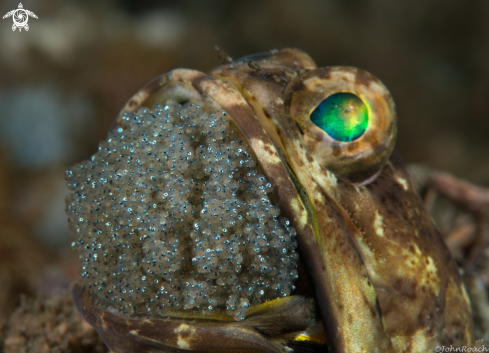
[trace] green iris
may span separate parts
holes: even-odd
[[[330,96],[321,102],[315,110],[311,113],[310,118],[313,123],[323,130],[334,139],[343,142],[349,142],[357,139],[363,135],[368,126],[368,111],[366,106],[362,100],[356,95],[349,93],[337,93]]]

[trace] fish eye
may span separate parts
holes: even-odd
[[[339,92],[331,95],[322,101],[314,110],[310,116],[311,121],[335,140],[343,142],[348,142],[356,140],[364,134],[368,125],[368,110],[366,106],[360,98],[354,94],[346,92]]]
[[[350,67],[327,67],[309,71],[295,78],[287,87],[284,100],[287,114],[300,130],[304,145],[310,156],[324,168],[333,173],[338,177],[353,184],[361,184],[371,181],[388,160],[394,147],[397,130],[397,122],[394,103],[388,90],[376,77],[364,71]]]

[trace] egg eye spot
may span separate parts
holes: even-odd
[[[350,142],[356,140],[364,134],[368,126],[369,119],[368,114],[368,109],[362,100],[354,94],[342,92],[331,95],[321,102],[310,115],[310,119],[313,123],[324,131],[335,140],[343,142]]]

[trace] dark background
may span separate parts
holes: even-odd
[[[422,1],[362,0],[180,1],[122,0],[116,1],[24,0],[22,5],[40,18],[29,18],[30,31],[12,31],[12,18],[0,20],[0,288],[18,286],[20,291],[50,293],[67,285],[78,274],[77,262],[69,248],[71,240],[67,230],[64,201],[67,191],[63,178],[65,169],[95,153],[99,139],[103,139],[118,111],[132,94],[153,78],[174,68],[183,67],[206,71],[220,64],[213,47],[218,44],[235,59],[248,54],[287,47],[297,47],[309,53],[319,66],[334,65],[351,65],[369,71],[381,79],[390,90],[397,105],[399,128],[397,147],[406,163],[422,163],[483,185],[489,184],[489,0],[426,0]],[[19,0],[1,0],[0,15],[17,8]],[[0,317],[11,309],[3,308],[0,292]]]

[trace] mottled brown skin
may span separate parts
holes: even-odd
[[[178,101],[202,101],[225,110],[247,139],[265,175],[273,184],[282,210],[297,230],[300,255],[313,284],[315,297],[323,320],[329,350],[336,352],[432,352],[437,344],[469,345],[474,341],[469,301],[455,265],[435,226],[414,190],[396,153],[386,162],[395,141],[395,115],[390,123],[380,120],[375,128],[388,134],[384,141],[372,133],[361,153],[365,158],[352,158],[341,166],[338,178],[327,167],[346,151],[352,155],[352,147],[332,143],[331,156],[324,156],[319,136],[305,120],[314,106],[307,98],[320,99],[313,85],[301,84],[304,77],[326,80],[331,76],[331,69],[318,69],[308,54],[292,49],[287,49],[267,56],[248,58],[221,66],[211,72],[211,76],[196,71],[179,69],[160,77],[141,90],[127,104],[120,114],[172,98]],[[287,351],[287,345],[298,338],[268,335],[260,331],[244,331],[241,341],[233,346],[227,345],[240,333],[229,323],[213,323],[197,318],[168,318],[156,331],[142,318],[127,320],[89,304],[90,300],[82,295],[82,289],[75,286],[73,292],[79,311],[98,331],[114,352],[145,352],[193,350],[255,351],[272,352]],[[373,88],[372,108],[380,114],[395,114],[389,92],[377,80],[368,74],[359,71],[350,84],[363,92]],[[196,343],[189,346],[178,346],[176,322],[182,322],[193,330]],[[154,348],[140,348],[140,339],[127,332],[130,325],[138,329],[138,335],[152,338],[143,344]],[[293,315],[277,320],[276,324],[291,328],[295,319]],[[280,304],[268,306],[268,317],[274,317],[281,309]],[[206,345],[215,332],[214,324],[220,327],[212,347]],[[317,322],[313,320],[303,325],[306,330]],[[117,321],[127,326],[106,324]],[[345,68],[349,75],[356,69]]]
[[[289,150],[286,146],[293,140],[282,135],[284,126],[279,119],[286,120],[283,99],[288,82],[304,69],[314,68],[310,60],[289,60],[294,51],[281,52],[294,66],[283,66],[276,62],[276,57],[273,63],[259,63],[268,75],[259,75],[243,65],[237,68],[224,66],[212,72],[215,76],[228,79],[241,90],[262,121],[266,120],[274,129],[267,129],[269,135],[275,131],[285,149],[280,151],[282,159],[287,161],[293,168],[298,183],[302,184],[304,194],[301,199],[307,210],[306,216],[301,209],[292,209],[290,216],[304,215],[306,220],[294,218],[294,225],[301,235],[298,239],[300,252],[308,271],[313,279],[315,290],[324,320],[328,342],[337,352],[358,351],[357,348],[372,351],[377,348],[383,351],[392,350],[385,325],[377,308],[377,301],[374,288],[369,285],[368,274],[340,213],[330,205],[319,188],[309,176],[299,156],[291,154],[296,152],[294,146]],[[313,226],[313,234],[307,233],[305,227]],[[282,77],[281,81],[274,80],[274,76]],[[293,136],[294,141],[300,141],[298,136]],[[289,198],[288,203],[294,205]],[[305,150],[301,145],[299,149]]]
[[[322,262],[326,264],[322,279],[313,277],[314,285],[345,270],[341,264],[346,263],[345,267],[356,268],[354,256],[347,251],[331,252],[352,239],[368,275],[367,283],[375,289],[374,295],[361,286],[362,278],[357,283],[359,291],[367,301],[358,297],[353,300],[365,302],[364,314],[367,319],[369,310],[372,314],[370,334],[380,333],[373,344],[368,342],[369,338],[352,335],[354,344],[346,335],[351,326],[348,316],[343,313],[346,306],[332,293],[316,293],[321,307],[326,298],[329,310],[322,310],[329,342],[338,351],[370,351],[384,340],[383,329],[388,330],[393,351],[405,351],[420,352],[429,351],[449,337],[455,345],[471,344],[473,338],[469,302],[455,264],[430,217],[413,189],[398,157],[394,155],[372,182],[365,186],[356,187],[335,176],[322,166],[325,162],[309,154],[311,147],[304,142],[309,133],[307,125],[301,124],[324,96],[316,94],[302,84],[303,80],[315,76],[327,79],[333,69],[312,69],[291,80],[289,85],[269,78],[279,70],[277,63],[270,65],[265,61],[260,63],[265,73],[255,80],[256,74],[244,67],[232,68],[227,66],[216,69],[212,75],[231,80],[250,99],[254,100],[252,107],[259,106],[274,127],[285,151],[281,157],[287,161],[307,193],[316,213],[318,226],[317,242],[320,247],[327,242]],[[364,171],[354,176],[355,182],[367,179],[385,163],[385,157],[390,154],[395,136],[395,124],[387,121],[377,128],[389,138],[386,142],[370,141],[373,151],[385,152],[372,155],[352,166],[353,172]],[[393,112],[390,96],[376,78],[359,71],[352,85],[374,89],[372,106],[383,114]],[[339,326],[344,328],[341,338],[333,337],[328,332]],[[349,286],[354,287],[353,283],[342,284],[342,293]],[[335,323],[328,326],[329,316],[335,316]],[[355,314],[357,322],[360,312],[347,306]],[[373,305],[378,300],[381,311]],[[348,73],[355,71],[351,68],[343,68]],[[327,224],[320,224],[324,218],[328,218]],[[337,304],[331,312],[331,302]],[[285,100],[285,106],[279,104],[281,99]],[[318,263],[307,264],[309,269]],[[334,213],[342,216],[335,219]],[[373,171],[367,168],[373,165]],[[346,234],[338,235],[343,230]]]

